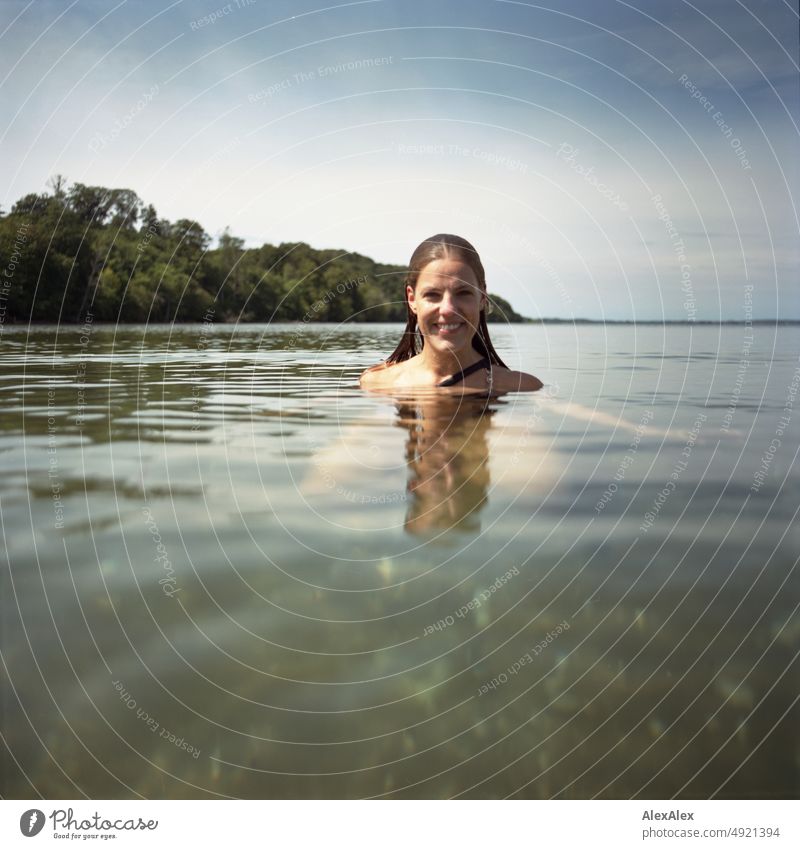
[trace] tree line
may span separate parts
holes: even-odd
[[[333,249],[314,249],[302,241],[250,248],[226,229],[212,248],[212,238],[195,219],[182,219],[172,222],[159,217],[152,204],[145,205],[134,191],[75,183],[70,186],[58,175],[48,183],[49,193],[25,195],[5,215],[0,209],[0,310],[7,323],[52,322],[81,323],[89,314],[95,322],[199,322],[211,308],[217,321],[405,322],[404,266],[379,263],[358,253]],[[492,296],[494,310],[489,321],[524,321],[503,298]]]

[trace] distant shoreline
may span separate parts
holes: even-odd
[[[507,322],[508,326],[539,324],[546,325],[679,326],[800,326],[800,319],[756,319],[751,321],[731,320],[714,321],[706,320],[687,321],[683,320],[613,320],[567,319],[550,318],[538,319],[525,318],[521,321]],[[106,321],[91,321],[93,327],[132,327],[139,326],[154,327],[185,326],[203,324],[210,326],[226,327],[251,326],[278,324],[285,325],[303,325],[308,327],[330,325],[345,327],[356,326],[385,325],[400,326],[403,322],[391,321],[374,321],[342,322],[323,321],[309,322],[298,319],[287,319],[256,321],[249,319],[245,321],[234,321],[202,322],[195,320],[166,322],[162,321],[147,322],[141,321],[112,322]],[[4,328],[49,327],[77,327],[79,323],[66,321],[59,323],[44,320],[29,322],[4,322]],[[489,326],[495,329],[503,323],[493,321]]]
[[[796,325],[800,325],[800,319],[757,319],[748,321],[736,320],[722,320],[718,321],[704,320],[689,321],[685,320],[602,320],[580,319],[561,319],[548,318],[544,319],[526,319],[524,323],[559,324],[634,325],[673,325],[690,326],[694,325],[715,326],[753,326]]]

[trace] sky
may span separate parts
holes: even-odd
[[[693,320],[800,319],[798,184],[798,18],[795,4],[778,0],[662,0],[551,0],[539,3],[510,0],[179,0],[173,3],[144,0],[3,0],[0,5],[0,203],[4,211],[28,192],[42,192],[54,173],[74,182],[132,189],[164,218],[193,218],[216,237],[227,227],[250,247],[293,240],[366,254],[381,262],[406,263],[417,243],[436,232],[454,232],[472,241],[484,261],[489,289],[527,316],[627,320]]]

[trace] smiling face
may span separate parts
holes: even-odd
[[[459,260],[444,258],[428,263],[420,272],[415,288],[407,285],[406,290],[409,307],[416,314],[418,326],[425,340],[425,344],[443,352],[454,353],[470,349],[473,337],[477,331],[481,310],[485,307],[486,299],[470,266]]]

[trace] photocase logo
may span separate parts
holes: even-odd
[[[45,822],[45,815],[40,809],[31,809],[26,811],[21,815],[20,822],[20,829],[23,835],[30,837],[37,836],[44,826]]]

